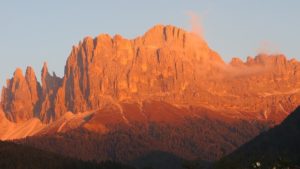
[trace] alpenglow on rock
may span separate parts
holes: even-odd
[[[32,68],[28,67],[26,71],[25,78],[22,71],[20,68],[17,68],[12,79],[8,80],[7,81],[7,87],[2,89],[2,95],[1,102],[4,112],[5,110],[6,115],[9,120],[17,122],[27,120],[34,117],[36,112],[35,110],[35,106],[40,98],[39,97],[40,90],[40,86],[38,82],[37,81],[35,74]]]
[[[41,85],[37,80],[32,69],[28,68],[24,77],[20,69],[17,69],[12,79],[8,80],[7,84],[2,91],[1,105],[8,119],[15,122],[24,121],[36,117],[47,123],[54,121],[69,111],[76,113],[97,110],[108,104],[112,104],[120,102],[134,102],[138,103],[145,100],[151,100],[167,102],[176,105],[200,105],[213,109],[217,109],[234,118],[249,118],[271,120],[277,122],[281,121],[292,110],[300,103],[300,63],[294,60],[288,60],[282,55],[271,55],[261,54],[254,58],[249,57],[246,62],[234,58],[229,64],[225,63],[218,54],[209,47],[205,40],[194,34],[173,26],[167,26],[157,25],[146,32],[143,36],[130,40],[126,39],[119,35],[112,37],[106,34],[102,34],[94,38],[87,37],[77,45],[73,47],[65,67],[65,72],[62,78],[49,74],[46,63],[42,69]]]

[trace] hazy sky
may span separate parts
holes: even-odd
[[[12,0],[6,1],[2,0],[0,4],[0,85],[4,84],[6,78],[10,77],[17,66],[25,69],[26,65],[30,65],[34,67],[39,79],[40,73],[43,61],[47,61],[50,70],[55,72],[59,75],[63,75],[64,65],[72,46],[76,44],[86,36],[95,36],[101,33],[120,34],[127,38],[132,38],[143,33],[155,24],[172,24],[190,30],[190,13],[197,14],[204,30],[204,35],[210,46],[222,56],[225,61],[229,61],[232,56],[244,58],[254,55],[260,51],[280,52],[285,54],[290,58],[294,57],[300,60],[300,0],[294,0],[147,0],[109,0],[105,1],[97,0],[54,0],[44,1],[36,0],[16,1]]]

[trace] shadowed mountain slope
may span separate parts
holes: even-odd
[[[276,165],[278,169],[280,165],[300,166],[300,143],[300,106],[295,111],[290,114],[280,125],[276,126],[268,131],[261,134],[249,142],[239,148],[231,154],[222,159],[218,164],[218,168],[240,168],[249,167],[257,162],[261,164],[262,168],[270,168]]]
[[[0,142],[0,168],[3,169],[133,169],[133,168],[118,163],[110,162],[104,162],[100,164],[93,162],[85,162],[78,160],[73,159],[64,157],[59,155],[36,149],[28,146],[20,145],[14,143],[8,142]]]

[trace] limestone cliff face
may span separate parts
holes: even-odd
[[[39,117],[40,118],[45,122],[50,122],[54,120],[59,117],[59,114],[56,113],[54,108],[55,106],[55,99],[58,92],[58,88],[60,87],[62,82],[61,78],[57,77],[55,73],[52,74],[54,75],[50,75],[48,71],[47,63],[44,63],[41,74],[42,90],[41,105],[38,106],[40,106]]]
[[[8,119],[15,122],[20,122],[28,120],[34,117],[40,118],[42,121],[47,122],[53,121],[56,117],[56,114],[54,110],[54,99],[56,95],[58,88],[61,84],[61,78],[56,77],[55,73],[52,77],[48,72],[47,65],[45,64],[42,71],[42,88],[37,79],[34,70],[30,67],[26,68],[25,78],[20,68],[16,69],[16,70],[12,79],[7,80],[7,85],[2,90],[2,96],[1,101],[2,107]]]
[[[62,94],[66,101],[66,108],[74,112],[78,112],[90,109],[97,109],[107,102],[113,100],[119,101],[126,100],[160,99],[178,102],[182,101],[182,96],[190,93],[185,92],[188,86],[195,88],[197,84],[191,82],[195,80],[202,79],[218,64],[224,64],[218,54],[211,50],[203,40],[178,28],[170,26],[156,26],[148,31],[144,36],[133,40],[128,40],[123,38],[119,35],[112,37],[108,35],[101,35],[93,39],[89,37],[85,38],[77,47],[73,47],[71,54],[67,61],[62,89]]]
[[[249,57],[245,63],[240,63],[237,65],[232,64],[230,65],[233,70],[229,71],[232,77],[225,80],[223,84],[227,93],[231,93],[236,98],[222,101],[225,105],[237,106],[236,110],[246,110],[252,112],[257,112],[257,118],[259,115],[263,119],[271,119],[280,122],[288,113],[293,111],[300,103],[300,86],[299,82],[300,78],[300,66],[299,62],[293,59],[289,60],[283,55],[272,55],[260,54],[254,58]]]
[[[27,120],[35,116],[37,112],[36,111],[35,107],[37,103],[40,98],[40,86],[36,79],[35,73],[31,67],[28,67],[26,71],[25,78],[20,68],[16,69],[13,79],[7,80],[7,87],[4,87],[2,91],[2,97],[1,101],[3,109],[5,112],[8,119],[17,122]]]
[[[229,64],[225,63],[217,53],[211,49],[203,39],[194,34],[172,26],[157,25],[149,30],[142,36],[132,40],[126,39],[119,35],[113,37],[103,34],[93,38],[87,37],[77,45],[73,47],[66,64],[64,78],[59,78],[54,74],[50,76],[46,63],[42,69],[41,86],[36,80],[33,70],[29,68],[24,78],[19,68],[15,73],[13,78],[7,82],[7,86],[2,90],[2,106],[8,118],[13,121],[22,121],[36,116],[45,122],[52,122],[68,111],[76,113],[101,109],[107,104],[125,102],[141,102],[145,100],[153,100],[166,102],[176,105],[189,105],[206,107],[212,110],[216,110],[234,118],[253,118],[280,121],[300,103],[300,63],[294,60],[288,60],[282,55],[269,55],[261,54],[254,58],[249,57],[245,63],[239,59],[233,59]]]

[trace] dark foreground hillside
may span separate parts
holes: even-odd
[[[227,169],[241,168],[300,168],[300,149],[300,106],[295,111],[288,116],[281,124],[273,128],[268,131],[261,134],[251,141],[241,147],[228,156],[219,161],[214,168],[229,168]]]
[[[28,146],[20,145],[14,143],[8,142],[0,142],[0,168],[3,169],[131,169],[133,168],[118,163],[110,162],[103,162],[99,164],[92,162],[85,162],[65,157],[48,152],[36,149]]]

